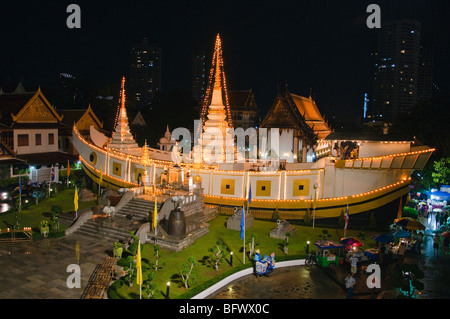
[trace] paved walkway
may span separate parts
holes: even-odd
[[[5,299],[80,299],[92,273],[97,265],[102,263],[104,259],[112,251],[112,242],[108,240],[93,240],[73,234],[59,238],[37,240],[31,243],[5,244],[0,244],[0,298]],[[70,264],[79,264],[81,271],[81,288],[68,288],[66,282],[71,273],[65,272]],[[79,263],[77,259],[77,241],[79,246]]]
[[[305,299],[342,299],[346,297],[344,279],[350,268],[349,263],[344,263],[333,272],[325,271],[316,265],[309,270],[304,266],[298,266],[286,268],[275,268],[273,275],[269,278],[265,277],[257,278],[253,275],[248,275],[229,284],[219,291],[209,296],[210,299],[292,299],[296,298]],[[432,246],[435,226],[434,215],[427,219],[421,219],[422,223],[427,226],[422,247],[421,254],[407,252],[405,258],[404,263],[419,264],[425,275],[423,281],[425,288],[418,297],[424,299],[450,299],[450,256],[442,256],[442,244],[439,250],[439,254],[435,254]],[[366,284],[367,275],[359,270],[355,276],[357,284],[354,290],[354,299],[370,299],[380,297],[384,294],[384,298],[390,299],[396,297],[395,287],[391,285],[390,276],[396,263],[395,259],[381,266],[381,289],[369,289]]]

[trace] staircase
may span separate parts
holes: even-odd
[[[119,217],[128,219],[132,221],[135,221],[144,223],[149,221],[149,217],[154,211],[154,202],[138,198],[134,198],[128,202],[122,209],[115,213],[115,217]],[[158,212],[160,211],[163,203],[157,202],[157,208]]]
[[[154,209],[154,202],[144,200],[137,198],[132,198],[123,208],[116,212],[113,217],[99,217],[86,221],[75,233],[78,235],[94,238],[105,238],[124,243],[126,243],[130,240],[131,236],[130,232],[138,229],[140,225],[148,221],[149,213],[153,213]],[[158,211],[160,210],[163,203],[157,203]]]

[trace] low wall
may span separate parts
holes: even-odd
[[[204,299],[206,298],[215,292],[221,289],[230,283],[236,280],[245,276],[253,274],[253,267],[248,268],[233,274],[225,278],[219,282],[206,289],[200,293],[190,299]],[[298,260],[286,261],[276,262],[275,268],[279,268],[295,266],[301,266],[305,264],[305,259],[300,259]]]
[[[78,212],[78,217],[74,224],[65,230],[65,235],[68,235],[73,233],[77,230],[87,221],[93,218],[93,213],[91,209],[89,208],[85,209]]]

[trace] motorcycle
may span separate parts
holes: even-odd
[[[264,276],[270,277],[272,273],[275,265],[275,253],[273,253],[269,256],[265,255],[264,259],[261,260],[261,256],[258,252],[255,255],[255,277]]]

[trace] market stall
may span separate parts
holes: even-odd
[[[333,267],[339,264],[340,254],[340,250],[345,248],[345,245],[338,242],[327,240],[320,240],[315,242],[315,246],[317,247],[317,262],[320,266],[325,267]]]

